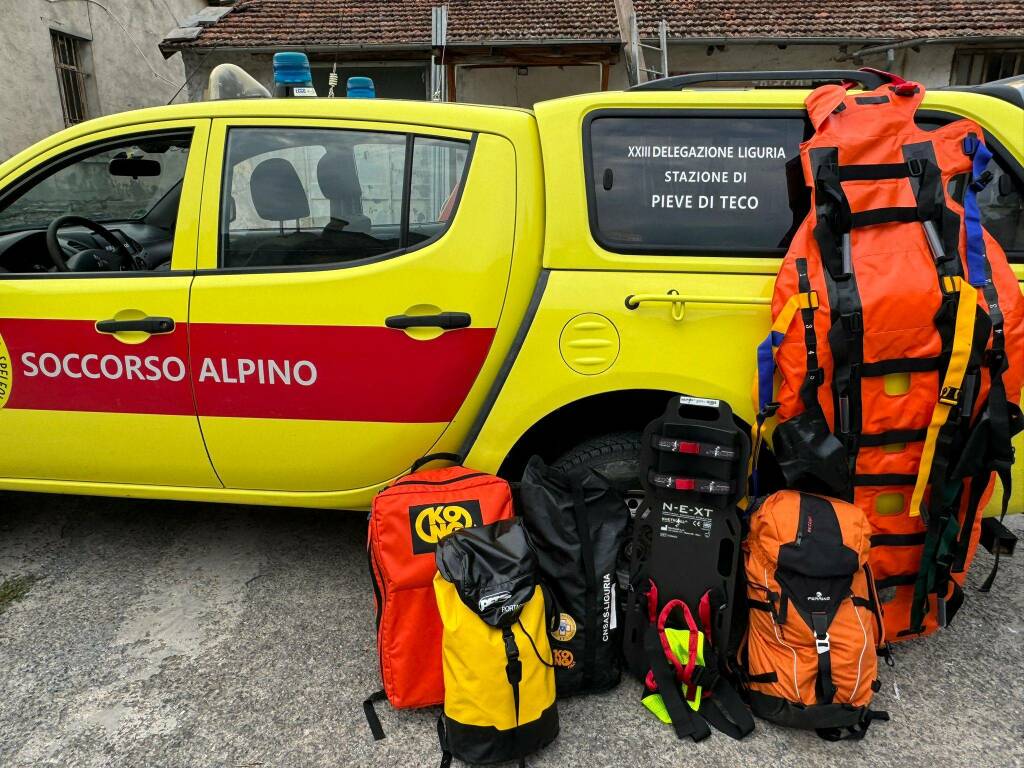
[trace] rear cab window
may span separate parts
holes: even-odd
[[[607,250],[619,253],[679,255],[722,252],[734,255],[776,255],[784,251],[808,208],[809,200],[800,169],[799,147],[809,128],[799,112],[729,114],[682,110],[594,112],[585,122],[590,225],[595,240]]]
[[[810,200],[800,164],[799,146],[812,132],[803,110],[597,110],[584,119],[583,136],[589,222],[593,239],[604,249],[616,254],[758,256],[783,256],[795,232],[807,214]],[[984,224],[1013,261],[1024,262],[1024,172],[1000,145],[990,140],[993,180],[979,196]],[[957,117],[924,113],[918,123],[927,129],[947,123]]]

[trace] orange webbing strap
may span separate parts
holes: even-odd
[[[913,517],[921,515],[925,490],[929,482],[934,459],[937,439],[941,428],[946,424],[951,410],[959,404],[961,396],[961,388],[971,354],[977,305],[977,291],[969,282],[958,277],[942,277],[947,292],[958,291],[959,295],[956,314],[954,336],[950,358],[942,384],[938,401],[933,412],[927,433],[915,486],[908,514]]]

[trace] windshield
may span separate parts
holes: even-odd
[[[184,135],[156,138],[136,139],[115,145],[106,144],[99,150],[59,160],[12,199],[5,201],[0,211],[0,232],[44,228],[58,216],[73,214],[99,222],[136,220],[144,217],[163,196],[184,178],[190,138]]]

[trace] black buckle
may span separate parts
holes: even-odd
[[[951,406],[956,406],[960,404],[962,397],[962,391],[959,387],[943,386],[940,392],[939,398],[939,402]]]
[[[986,170],[982,175],[975,179],[970,184],[970,189],[976,193],[983,191],[992,180],[995,177],[991,170]]]
[[[962,142],[962,148],[965,155],[973,157],[973,156],[977,150],[980,143],[978,138],[973,132],[964,138]]]
[[[909,175],[913,177],[919,177],[923,175],[925,168],[925,161],[921,158],[912,158],[907,161]]]
[[[992,371],[997,371],[1001,373],[1006,371],[1008,367],[1008,360],[1004,350],[989,349],[984,352],[983,360],[986,366]]]
[[[707,690],[713,689],[720,678],[719,670],[698,664],[695,668],[687,683],[691,685],[695,685]]]
[[[818,387],[824,383],[824,369],[820,367],[807,371],[806,381]]]
[[[857,312],[841,315],[840,317],[841,323],[846,330],[851,333],[863,333],[863,317],[861,313]]]

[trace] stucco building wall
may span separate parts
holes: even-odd
[[[896,49],[891,64],[884,52],[871,55],[860,61],[853,61],[839,46],[819,45],[790,45],[784,48],[771,44],[727,45],[724,50],[713,49],[709,56],[707,45],[669,43],[669,69],[672,74],[710,71],[757,70],[855,69],[862,66],[868,66],[893,72],[906,78],[921,82],[928,87],[949,85],[955,46],[947,45],[926,45],[915,51],[911,48]],[[857,47],[851,46],[849,50],[854,51]],[[653,65],[648,59],[648,68]]]
[[[34,142],[65,127],[50,37],[50,29],[86,39],[81,48],[86,77],[86,95],[90,117],[166,103],[184,81],[185,75],[180,55],[165,60],[156,47],[169,28],[206,5],[205,0],[162,0],[158,2],[134,2],[130,0],[102,0],[117,21],[96,4],[80,0],[51,3],[41,0],[4,0],[0,14],[0,71],[5,79],[0,92],[0,162]],[[127,35],[117,20],[128,29]]]

